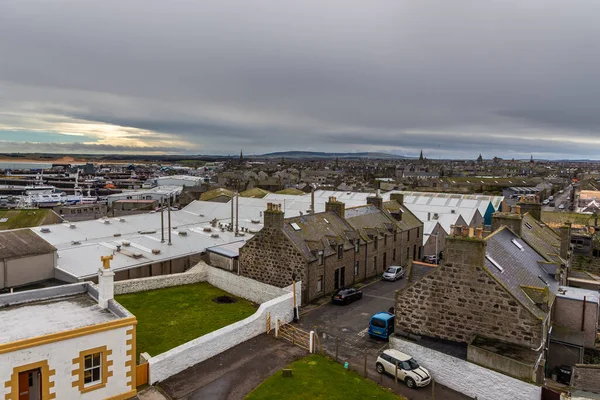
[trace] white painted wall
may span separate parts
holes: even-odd
[[[56,399],[88,399],[92,400],[108,398],[131,390],[127,384],[128,378],[126,374],[127,370],[124,363],[131,358],[125,354],[132,347],[125,342],[132,337],[125,332],[133,327],[132,325],[101,332],[6,353],[0,355],[0,398],[4,399],[10,389],[5,387],[4,383],[10,380],[14,367],[25,365],[41,361],[48,360],[50,370],[55,369],[55,374],[50,381],[54,383],[54,387],[50,389],[50,393],[56,393]],[[98,347],[105,346],[112,351],[112,355],[108,356],[108,360],[113,360],[112,370],[114,375],[108,378],[107,385],[103,388],[82,394],[77,387],[72,387],[72,383],[78,378],[72,376],[73,364],[73,359],[79,357],[79,352]]]
[[[471,397],[481,400],[541,400],[541,388],[535,385],[524,382],[466,361],[419,345],[415,343],[396,337],[390,337],[390,347],[411,355],[424,367],[429,370],[434,380],[439,383]]]
[[[185,272],[177,274],[162,275],[158,276],[117,281],[114,285],[114,294],[117,295],[158,289],[201,282],[206,281],[206,270],[199,264]]]
[[[245,319],[191,341],[152,358],[149,360],[150,380],[153,384],[164,380],[196,364],[206,360],[252,338],[265,333],[267,313],[271,313],[271,323],[274,330],[277,319],[286,322],[293,321],[293,294],[290,288],[282,289],[286,292],[278,297],[261,304],[256,313]],[[300,281],[297,285],[298,304],[300,304]],[[222,272],[228,272],[215,269]]]

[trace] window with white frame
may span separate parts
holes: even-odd
[[[84,356],[84,386],[93,385],[101,382],[102,380],[101,374],[102,364],[102,354],[100,352]]]
[[[317,284],[317,293],[321,293],[323,290],[323,277],[322,275],[318,277]]]

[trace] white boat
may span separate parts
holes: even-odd
[[[44,207],[52,207],[63,204],[68,204],[67,195],[63,192],[56,193],[37,193],[28,195],[28,199],[30,203],[41,208]]]

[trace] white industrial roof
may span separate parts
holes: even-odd
[[[599,304],[599,296],[598,291],[594,290],[571,287],[560,286],[558,292],[557,290],[556,296],[559,297],[577,300],[583,301],[585,297],[586,302]]]

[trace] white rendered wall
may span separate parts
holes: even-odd
[[[102,399],[128,392],[132,389],[126,384],[129,379],[126,375],[127,370],[125,364],[131,357],[125,354],[132,346],[126,344],[126,340],[132,337],[125,332],[134,326],[132,325],[101,332],[37,346],[2,354],[0,354],[0,399],[4,399],[5,395],[9,393],[10,389],[5,387],[5,382],[10,381],[13,372],[13,368],[41,361],[48,360],[49,370],[55,370],[55,375],[49,379],[55,385],[49,391],[56,394],[56,399]],[[79,352],[105,345],[113,353],[106,359],[113,360],[113,365],[108,369],[113,371],[113,376],[109,377],[105,387],[85,393],[80,393],[77,387],[72,387],[72,382],[76,381],[78,377],[71,375],[74,369],[73,360],[79,356]]]
[[[206,360],[250,339],[266,332],[266,317],[270,312],[272,328],[274,329],[277,319],[284,322],[289,322],[293,320],[293,294],[289,286],[285,294],[261,304],[256,313],[245,319],[200,337],[154,357],[149,360],[150,380],[152,384],[162,381],[194,365]],[[301,301],[299,295],[301,284],[297,282],[297,301],[299,305]]]
[[[436,351],[397,337],[390,337],[390,344],[391,348],[407,353],[416,359],[424,368],[428,369],[434,380],[439,383],[468,396],[482,400],[539,400],[541,396],[541,387],[516,379],[452,356]]]

